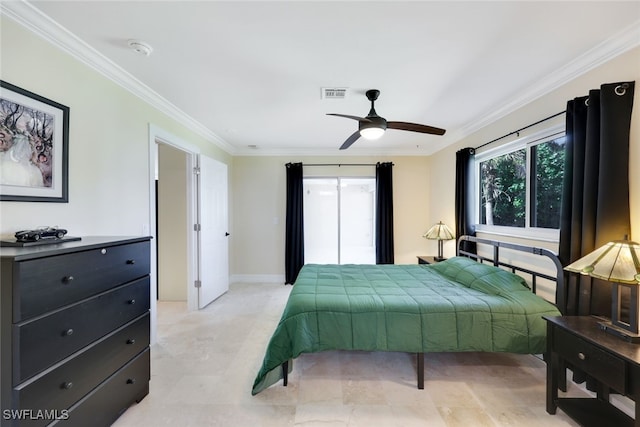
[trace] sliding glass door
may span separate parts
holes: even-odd
[[[304,187],[305,263],[334,264],[375,264],[375,238],[374,234],[375,204],[375,178],[304,178]]]

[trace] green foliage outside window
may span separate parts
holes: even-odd
[[[532,152],[532,156],[535,160],[534,164],[535,184],[533,191],[535,192],[535,206],[532,210],[531,227],[549,228],[558,229],[560,225],[560,213],[564,164],[564,138],[559,138],[533,147]]]
[[[527,175],[527,152],[525,148],[480,162],[480,189],[481,193],[480,224],[516,227],[524,227],[559,228],[559,221],[564,163],[564,138],[558,138],[531,147],[530,171],[532,187],[530,193],[532,203],[527,203],[526,181]],[[530,225],[526,224],[526,209],[530,209]]]
[[[526,177],[525,148],[517,151],[487,160],[480,164],[480,171],[482,196],[481,223],[491,225],[525,227],[526,191]]]

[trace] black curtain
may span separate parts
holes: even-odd
[[[393,197],[392,170],[393,164],[389,162],[383,163],[378,162],[376,166],[376,192],[377,196],[376,205],[376,264],[394,264],[394,245],[393,222]]]
[[[303,196],[303,168],[302,163],[286,163],[286,225],[285,248],[285,284],[294,284],[300,270],[304,264],[304,251]]]
[[[629,183],[629,138],[634,89],[634,82],[603,84],[599,89],[590,90],[589,95],[568,101],[566,113],[566,130],[565,163],[561,215],[559,257],[565,266],[584,256],[609,241],[622,239],[630,234]],[[608,282],[592,279],[587,276],[572,274],[567,276],[567,315],[598,315],[611,316],[611,288]]]
[[[460,150],[456,152],[456,171],[455,194],[455,227],[456,239],[463,235],[468,235],[475,236],[473,196],[474,187],[473,182],[473,168],[475,149],[468,147]],[[476,253],[476,244],[473,242],[463,242],[459,248],[472,253]]]

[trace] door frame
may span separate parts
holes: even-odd
[[[158,166],[158,151],[157,144],[165,144],[185,152],[187,161],[187,222],[186,226],[187,240],[187,310],[192,311],[197,310],[197,289],[193,285],[198,275],[197,254],[197,240],[194,228],[196,219],[197,197],[196,174],[192,173],[197,165],[200,149],[165,130],[155,125],[150,123],[149,128],[149,225],[149,234],[156,240],[156,189],[155,184]],[[151,343],[156,342],[157,324],[157,253],[156,246],[152,240],[151,249],[150,281],[151,293]]]

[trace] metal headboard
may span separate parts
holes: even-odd
[[[486,261],[490,262],[495,266],[509,267],[514,274],[517,270],[531,275],[532,279],[532,291],[536,293],[536,282],[538,277],[552,281],[556,283],[556,305],[562,314],[566,314],[566,293],[563,268],[559,259],[555,253],[547,249],[522,245],[511,243],[478,238],[473,236],[463,235],[458,239],[457,246],[457,255],[472,258],[482,263]],[[538,255],[545,256],[552,260],[556,268],[556,276],[552,276],[523,267],[500,261],[500,249],[503,248]],[[493,246],[493,257],[491,258],[479,255],[462,249],[462,244],[464,241]]]

